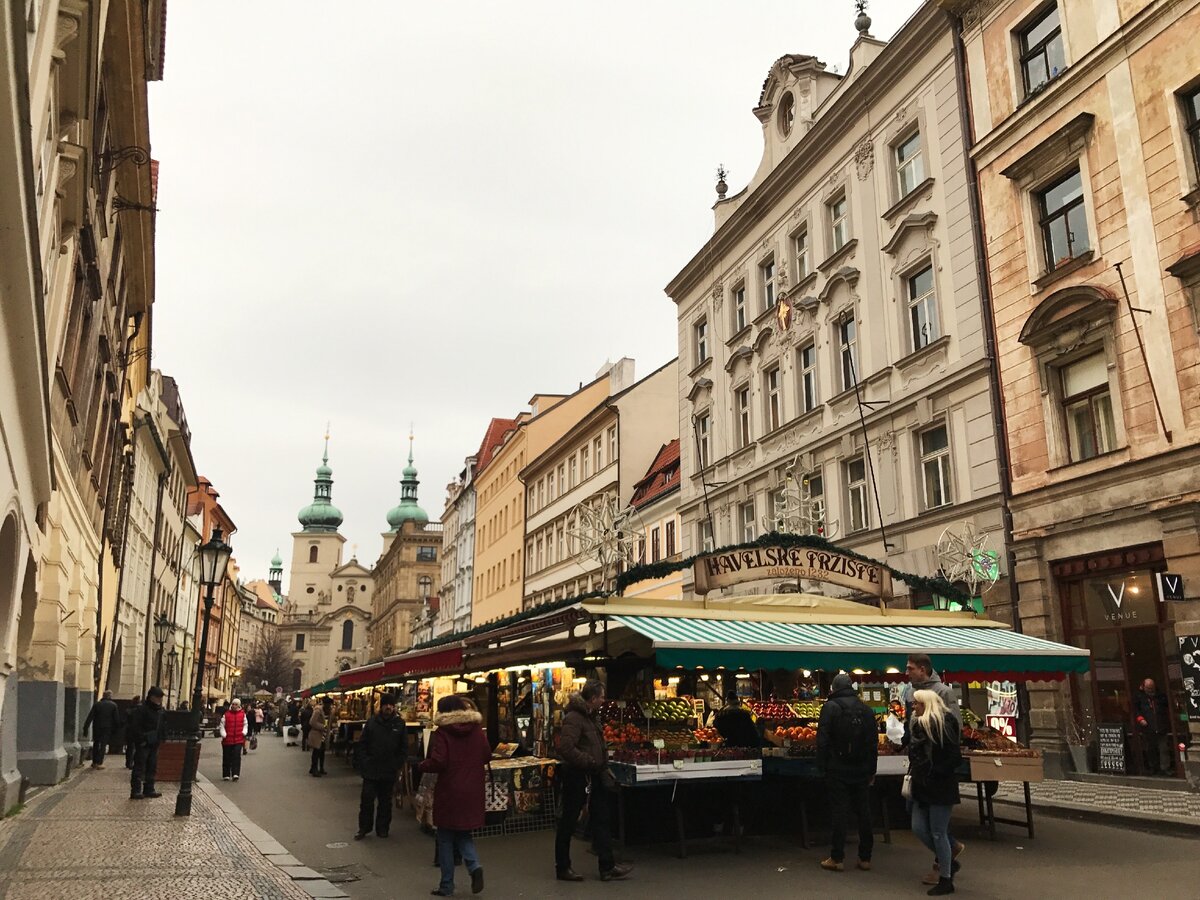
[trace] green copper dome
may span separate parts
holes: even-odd
[[[270,563],[271,569],[282,569],[283,561],[277,549],[275,554]]]
[[[342,512],[331,502],[332,470],[328,465],[328,438],[326,438],[326,444],[321,466],[316,471],[314,501],[299,512],[298,519],[304,532],[336,532],[343,521]]]
[[[422,526],[429,522],[429,515],[417,504],[417,490],[419,482],[417,478],[417,470],[413,464],[412,445],[413,438],[410,434],[410,451],[408,459],[408,465],[404,468],[402,482],[402,494],[400,504],[389,511],[387,515],[387,521],[390,527],[390,532],[396,532],[400,531],[404,523],[410,521]]]

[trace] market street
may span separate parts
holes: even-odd
[[[676,859],[672,842],[634,847],[619,856],[636,864],[628,882],[603,884],[596,879],[593,859],[580,841],[574,844],[575,868],[589,879],[581,884],[562,884],[553,878],[553,833],[541,832],[479,839],[477,845],[486,874],[485,897],[501,900],[512,898],[646,898],[778,895],[841,898],[896,898],[925,896],[919,881],[929,855],[907,831],[893,831],[893,845],[876,844],[873,872],[826,873],[817,866],[829,848],[817,845],[807,851],[781,837],[749,837],[738,856],[726,842],[693,842],[688,859]],[[268,832],[304,865],[320,871],[356,900],[426,897],[436,884],[432,840],[420,832],[408,807],[397,810],[390,838],[353,841],[360,783],[344,760],[329,757],[328,776],[317,780],[307,775],[307,755],[264,733],[259,748],[245,759],[240,783],[221,782],[216,741],[206,740],[201,770],[259,826]],[[964,805],[957,833],[968,845],[955,895],[971,898],[1028,898],[1061,896],[1067,884],[1073,894],[1102,900],[1147,895],[1166,900],[1196,898],[1196,840],[1043,817],[1037,820],[1037,838],[1029,840],[1021,830],[1002,826],[993,844],[966,817],[970,808]],[[470,896],[464,870],[457,873],[457,896]]]

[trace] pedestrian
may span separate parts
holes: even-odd
[[[261,702],[256,702],[254,710],[254,735],[256,736],[262,731],[265,718],[265,713]]]
[[[227,781],[238,781],[240,777],[241,762],[248,730],[248,720],[240,699],[233,699],[229,709],[220,719],[219,730],[222,747],[222,780]]]
[[[1167,695],[1157,690],[1155,681],[1151,678],[1146,678],[1135,696],[1134,709],[1136,729],[1140,737],[1145,770],[1148,775],[1173,775],[1174,770],[1173,753],[1173,740]]]
[[[99,701],[95,701],[86,718],[82,729],[85,735],[92,727],[92,754],[91,769],[102,769],[105,756],[109,744],[120,724],[120,711],[112,698],[112,690],[106,690]]]
[[[485,825],[485,771],[491,757],[491,748],[481,726],[483,718],[458,695],[453,694],[439,699],[434,723],[437,728],[431,739],[428,755],[419,765],[421,772],[437,774],[434,790],[433,815],[441,876],[439,887],[430,893],[436,896],[452,896],[454,891],[454,874],[457,857],[463,861],[470,875],[473,893],[479,894],[484,888],[484,876],[470,832]]]
[[[396,697],[390,693],[380,697],[380,711],[366,722],[355,748],[355,761],[363,782],[360,801],[359,821],[355,839],[360,841],[374,828],[376,835],[384,839],[388,836],[392,814],[392,801],[394,788],[398,775],[408,756],[407,735],[404,721],[396,715]],[[482,803],[482,786],[479,797]]]
[[[731,690],[725,697],[724,704],[714,717],[714,726],[722,738],[724,746],[732,748],[761,749],[762,743],[758,730],[750,710],[743,706],[738,699],[735,690]]]
[[[332,726],[332,698],[327,696],[322,698],[320,708],[312,710],[309,727],[308,745],[311,749],[311,756],[310,775],[316,777],[325,775],[325,757],[326,743],[329,731]]]
[[[130,720],[133,713],[141,705],[142,701],[141,696],[135,696],[130,699],[130,704],[123,716],[122,723],[125,728],[125,757],[126,757],[125,768],[132,770],[134,767],[135,745],[130,727]]]
[[[132,710],[127,721],[127,739],[134,745],[134,757],[130,781],[131,788],[130,799],[156,798],[162,795],[155,788],[158,749],[164,736],[164,711],[162,705],[163,691],[156,685],[149,689],[145,701]]]
[[[958,781],[956,770],[961,760],[961,725],[937,692],[921,689],[913,694],[914,711],[910,723],[910,737],[908,749],[911,798],[912,831],[925,846],[936,854],[939,878],[927,893],[932,896],[954,893],[953,877],[959,867],[949,834],[949,825],[953,807],[960,802]]]
[[[873,831],[870,804],[870,787],[875,781],[878,755],[878,729],[873,711],[859,698],[848,675],[841,673],[834,678],[830,695],[822,707],[817,732],[817,766],[825,777],[832,813],[831,855],[819,864],[823,869],[842,872],[849,812],[853,809],[859,832],[857,868],[870,870],[873,846]]]
[[[562,763],[562,815],[558,824],[555,845],[556,876],[558,880],[576,882],[584,880],[572,868],[570,856],[571,841],[582,810],[587,804],[592,832],[593,846],[598,858],[601,881],[607,881],[626,878],[632,870],[632,865],[615,863],[611,838],[611,797],[616,788],[615,779],[608,768],[603,733],[597,719],[598,710],[605,700],[605,686],[598,680],[588,680],[580,691],[570,696],[561,725],[559,752]]]
[[[309,748],[309,739],[311,728],[311,721],[314,710],[311,703],[306,703],[299,713],[299,720],[301,735],[301,750],[306,752]]]
[[[909,681],[902,692],[905,709],[905,735],[902,741],[902,746],[907,746],[909,738],[914,707],[913,700],[916,690],[931,690],[941,698],[945,707],[956,720],[961,733],[961,711],[953,689],[944,683],[934,668],[932,661],[928,655],[919,653],[909,654],[906,663],[906,675]],[[923,882],[930,885],[937,885],[940,879],[939,866],[935,859],[931,869],[924,877]],[[965,845],[951,836],[952,855],[955,860],[965,850]],[[994,791],[996,782],[991,782],[984,789]]]

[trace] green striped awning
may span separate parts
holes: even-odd
[[[613,615],[610,619],[651,639],[659,666],[672,667],[795,669],[864,669],[881,671],[891,666],[903,670],[909,653],[928,653],[939,671],[988,679],[1002,675],[1009,678],[1053,677],[1089,671],[1088,651],[997,628],[797,623],[742,621],[656,616]]]

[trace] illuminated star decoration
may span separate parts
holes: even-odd
[[[963,523],[961,533],[946,527],[938,541],[937,550],[940,574],[949,582],[964,582],[973,596],[980,596],[994,585],[999,578],[999,555],[997,551],[989,549],[990,532],[976,532],[970,523]]]
[[[620,509],[614,496],[607,493],[597,499],[580,503],[574,510],[574,526],[568,532],[577,545],[576,557],[589,557],[597,561],[602,569],[603,584],[609,581],[609,571],[619,564],[629,568],[636,560],[636,547],[643,534],[640,517],[634,508]]]
[[[766,530],[781,533],[814,536],[830,539],[837,534],[838,522],[827,522],[824,498],[813,496],[808,476],[796,476],[797,464],[793,464],[785,473],[784,483],[775,493],[774,515],[764,517],[763,523]]]

